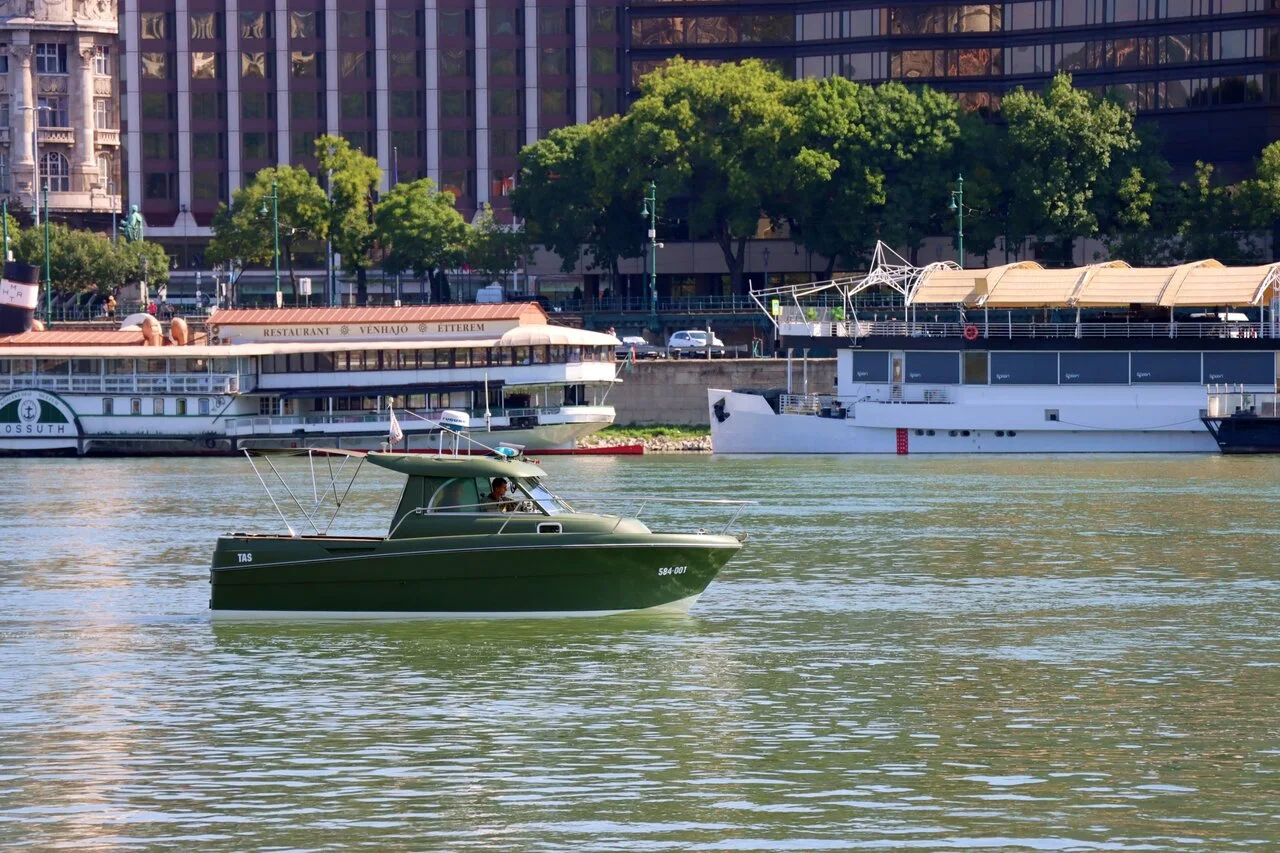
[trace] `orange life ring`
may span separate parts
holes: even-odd
[[[963,332],[963,336],[966,341],[975,341],[979,335],[979,329],[974,325],[970,324],[965,327]]]

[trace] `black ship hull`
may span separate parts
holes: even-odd
[[[1223,454],[1280,454],[1280,417],[1270,417],[1258,416],[1248,412],[1221,418],[1207,417],[1201,418],[1213,436]]]

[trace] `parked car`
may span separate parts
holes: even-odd
[[[648,343],[643,337],[634,335],[620,336],[621,343],[616,349],[616,358],[620,360],[631,358],[633,353],[636,360],[663,358],[665,354],[661,348]]]
[[[669,339],[667,345],[668,349],[674,357],[693,356],[704,353],[708,346],[708,332],[701,330],[686,330],[675,332]],[[710,344],[713,355],[723,356],[725,352],[723,341],[712,334]]]

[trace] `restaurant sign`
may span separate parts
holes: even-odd
[[[244,325],[225,325],[211,324],[211,333],[222,343],[317,343],[351,341],[403,341],[418,340],[427,341],[497,337],[519,325],[518,319],[509,320],[318,324]]]

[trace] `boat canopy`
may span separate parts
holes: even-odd
[[[444,478],[469,477],[491,477],[541,478],[545,476],[544,470],[535,464],[525,461],[487,456],[456,456],[378,452],[369,452],[365,457],[370,463],[405,475]]]
[[[1280,279],[1280,263],[1246,267],[1225,267],[1217,261],[1210,259],[1171,267],[1133,268],[1121,261],[1068,269],[1046,269],[1031,261],[984,269],[958,269],[952,264],[932,264],[922,269],[907,294],[907,304],[961,304],[972,307],[1007,308],[1065,307],[1121,307],[1140,305],[1167,307],[1252,306],[1261,305],[1269,290],[1274,292]]]

